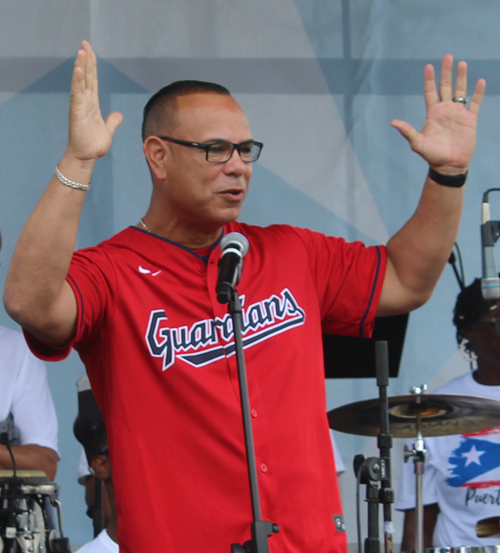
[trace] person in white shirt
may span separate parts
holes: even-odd
[[[500,537],[496,536],[479,538],[476,534],[476,525],[480,520],[500,515],[500,426],[468,434],[426,438],[426,459],[423,480],[424,527],[424,547],[496,546],[500,545]],[[485,397],[500,401],[500,301],[487,301],[482,298],[481,281],[477,279],[459,294],[455,307],[454,322],[457,328],[457,342],[477,358],[476,369],[452,380],[434,391],[434,393]],[[413,463],[409,462],[404,465],[400,486],[395,505],[396,509],[405,511],[405,517],[402,550],[413,550],[415,541],[415,479]]]
[[[45,365],[30,352],[21,332],[0,326],[0,433],[6,433],[16,461],[17,470],[42,470],[51,481],[55,478],[59,456],[57,440],[58,424],[55,410],[48,383]],[[6,445],[0,445],[0,470],[13,469],[11,458]],[[2,240],[0,234],[0,249]]]

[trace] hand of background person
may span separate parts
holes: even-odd
[[[439,87],[439,94],[436,85],[434,67],[429,64],[424,68],[424,91],[427,113],[427,118],[421,133],[417,132],[413,126],[406,122],[399,120],[394,120],[390,123],[407,139],[412,149],[426,160],[433,169],[444,174],[460,174],[466,172],[475,149],[477,121],[479,111],[484,94],[486,83],[484,79],[479,79],[476,86],[468,108],[462,102],[453,102],[452,97],[466,98],[467,90],[467,63],[461,60],[457,66],[457,75],[453,94],[453,56],[447,53],[443,58],[442,62]]]

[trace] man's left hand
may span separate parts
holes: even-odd
[[[407,139],[412,149],[426,160],[433,169],[443,174],[461,174],[466,172],[475,149],[476,139],[477,118],[484,94],[486,83],[484,79],[479,79],[476,86],[468,108],[461,102],[453,101],[453,98],[466,98],[467,90],[467,63],[461,60],[457,66],[457,74],[454,94],[452,73],[453,65],[453,56],[447,53],[443,58],[442,62],[439,87],[439,94],[436,86],[434,67],[429,64],[424,68],[424,89],[427,114],[427,118],[421,133],[417,132],[413,126],[406,122],[399,120],[394,120],[390,123]]]

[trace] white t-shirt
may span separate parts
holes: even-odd
[[[338,475],[342,474],[346,469],[339,449],[336,443],[334,435],[333,430],[330,429],[330,437],[331,439],[334,456],[336,466],[336,470],[337,474]]]
[[[423,481],[423,505],[438,504],[440,511],[434,532],[433,547],[447,547],[500,545],[500,537],[480,538],[476,536],[476,523],[483,519],[500,515],[500,426],[490,429],[465,435],[457,435],[425,438],[426,450],[426,460]],[[440,394],[451,394],[486,397],[500,402],[500,386],[486,386],[477,383],[470,372],[451,381],[433,392]],[[399,510],[415,509],[415,479],[413,462],[411,458],[404,466],[395,506]],[[408,445],[412,446],[414,440],[409,440]]]
[[[119,553],[119,547],[117,543],[112,540],[106,530],[104,528],[98,535],[95,539],[88,543],[83,546],[76,551],[79,553]]]
[[[30,352],[21,333],[4,327],[0,326],[0,421],[4,421],[11,412],[14,417],[14,423],[20,432],[20,445],[35,444],[52,449],[58,453],[57,444],[57,437],[58,425],[54,406],[48,384],[45,365]]]

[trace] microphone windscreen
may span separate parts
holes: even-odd
[[[245,256],[249,249],[249,243],[247,238],[243,234],[236,232],[231,232],[223,237],[221,241],[221,249],[223,253],[227,248],[231,247],[235,247],[240,251],[242,256]]]

